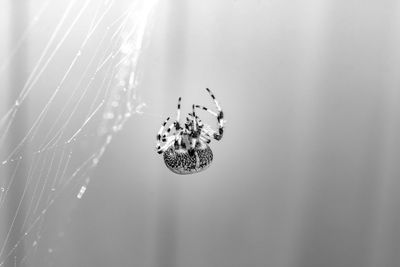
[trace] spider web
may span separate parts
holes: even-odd
[[[72,194],[76,200],[82,198],[90,182],[92,172],[115,134],[133,114],[141,114],[145,104],[140,98],[137,91],[140,75],[139,60],[149,36],[149,24],[156,1],[143,0],[129,1],[83,1],[71,0],[63,4],[59,1],[44,1],[32,2],[33,15],[28,16],[26,26],[5,57],[0,58],[0,70],[1,96],[14,99],[9,106],[0,108],[0,220],[0,266],[50,265],[50,260],[39,260],[37,255],[44,251],[49,254],[55,252],[43,240],[54,240],[54,230],[59,238],[63,234],[45,220],[62,198],[71,199]],[[27,42],[31,50],[26,65],[26,73],[14,75],[19,59],[24,58],[23,50],[27,48]],[[7,91],[7,81],[10,85]]]

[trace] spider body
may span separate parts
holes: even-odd
[[[210,90],[206,88],[207,91],[213,99],[218,111],[215,112],[205,107],[197,105],[192,105],[192,113],[189,113],[182,128],[180,122],[180,108],[181,98],[178,99],[177,114],[176,120],[164,131],[165,127],[170,118],[167,118],[162,125],[157,135],[157,144],[156,148],[158,153],[163,155],[164,161],[169,170],[177,174],[191,174],[199,172],[208,168],[213,160],[213,154],[209,144],[212,138],[218,141],[222,139],[224,130],[224,116],[222,110],[214,96]],[[202,122],[196,114],[195,108],[207,111],[217,119],[218,127],[218,131],[213,130],[210,126]],[[162,147],[160,143],[164,143]]]
[[[198,146],[193,149],[189,150],[181,148],[176,149],[175,146],[170,146],[163,154],[164,161],[167,167],[173,172],[177,174],[190,174],[198,172],[207,169],[210,165],[213,159],[213,154],[211,148],[207,144],[203,144]]]

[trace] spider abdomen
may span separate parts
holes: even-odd
[[[213,154],[211,148],[206,144],[201,145],[203,146],[197,147],[197,146],[190,152],[186,149],[177,149],[173,146],[169,147],[163,154],[165,164],[171,171],[177,174],[190,174],[202,171],[209,167],[213,159]]]

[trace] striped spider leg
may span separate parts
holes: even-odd
[[[214,130],[212,130],[207,124],[207,133],[212,133],[213,138],[218,141],[222,139],[224,130],[224,123],[225,125],[224,115],[222,109],[219,104],[214,95],[209,88],[206,88],[207,92],[209,93],[213,100],[218,111],[216,112],[206,107],[199,105],[194,105],[194,108],[197,108],[202,109],[208,112],[217,118],[218,128],[218,132]]]
[[[157,143],[156,148],[158,153],[160,154],[164,152],[173,142],[177,142],[177,144],[181,145],[182,135],[182,129],[179,124],[180,118],[181,97],[179,97],[178,102],[177,109],[177,113],[176,120],[169,126],[165,132],[164,131],[165,126],[169,120],[171,118],[169,117],[167,118],[162,125],[157,135]],[[173,128],[175,128],[175,132],[170,136],[168,136]],[[165,143],[161,148],[161,142],[165,142]]]
[[[197,124],[199,129],[200,129],[200,134],[198,138],[200,140],[208,144],[211,142],[211,136],[213,136],[213,134],[210,135],[210,132],[206,131],[204,127],[211,128],[206,124],[205,124],[201,121],[197,115],[194,115],[193,117],[193,113],[192,113],[187,114],[191,117],[192,117],[192,121],[194,117],[195,119]],[[189,117],[188,119],[187,117],[187,121],[190,121]]]

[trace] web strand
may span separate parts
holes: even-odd
[[[134,114],[142,114],[145,106],[138,95],[137,87],[139,83],[137,75],[150,15],[154,9],[156,1],[141,0],[123,2],[106,0],[101,2],[88,0],[82,1],[71,0],[67,3],[43,47],[38,58],[31,67],[27,78],[14,103],[0,119],[0,147],[3,148],[10,138],[14,125],[19,118],[21,109],[28,109],[28,103],[36,108],[30,113],[29,126],[18,141],[11,145],[9,151],[3,151],[0,167],[0,171],[8,174],[6,179],[0,179],[0,213],[9,214],[10,219],[0,235],[0,266],[33,264],[39,261],[39,254],[54,251],[43,240],[43,235],[47,234],[47,218],[60,199],[67,195],[76,200],[82,199],[89,186],[93,172],[117,131],[121,130],[128,119]],[[37,12],[9,55],[10,61],[19,51],[22,43],[29,42],[28,37],[32,32],[54,10],[54,2],[46,1]],[[60,77],[51,77],[56,64],[60,64],[60,58],[67,64],[58,66]],[[9,191],[19,185],[23,184],[18,195],[11,196]],[[40,98],[43,103],[37,107],[31,100]],[[67,58],[66,50],[77,51]],[[0,68],[0,72],[9,65],[6,61]],[[10,202],[15,202],[15,207],[8,211]],[[84,31],[85,35],[80,35],[80,30]]]

